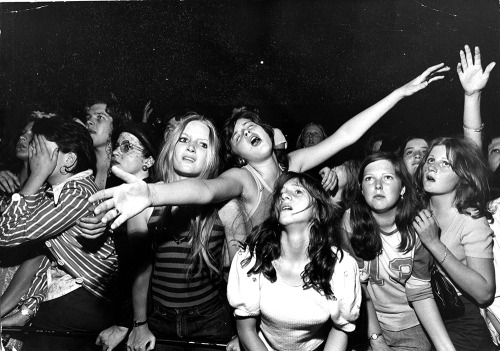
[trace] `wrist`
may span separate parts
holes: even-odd
[[[481,95],[482,91],[480,90],[476,90],[472,91],[464,91],[464,94],[465,98],[479,98]]]
[[[132,327],[135,328],[143,326],[146,326],[147,324],[147,318],[143,318],[145,319],[138,320],[134,320],[132,324]]]

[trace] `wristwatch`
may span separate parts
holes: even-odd
[[[381,335],[382,337],[382,333],[375,333],[371,334],[368,338],[368,340],[377,340]]]

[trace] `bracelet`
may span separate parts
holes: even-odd
[[[484,126],[484,122],[483,122],[480,127],[476,129],[472,128],[466,127],[464,123],[463,128],[463,129],[468,131],[475,132],[481,132],[483,130]]]
[[[133,326],[134,328],[145,324],[147,323],[147,319],[143,321],[138,321],[134,320],[133,322]]]
[[[446,259],[448,255],[448,249],[445,245],[445,252],[443,258],[440,262],[439,264],[442,265]]]

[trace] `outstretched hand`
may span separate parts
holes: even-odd
[[[412,95],[428,86],[431,82],[445,78],[444,75],[437,75],[450,70],[450,67],[444,65],[444,63],[440,63],[440,64],[430,67],[426,70],[420,75],[408,83],[401,87],[399,89],[403,96],[407,97]]]
[[[491,62],[483,72],[481,61],[481,56],[479,47],[475,47],[474,59],[468,45],[465,45],[464,50],[460,50],[460,61],[457,65],[457,72],[464,91],[466,95],[473,95],[480,92],[486,85],[488,81],[490,73],[497,63]]]
[[[87,200],[90,202],[96,202],[102,200],[106,200],[95,208],[94,212],[97,216],[102,212],[106,212],[104,216],[101,220],[104,224],[113,221],[111,225],[111,229],[115,229],[127,220],[141,212],[152,204],[150,193],[147,184],[140,179],[122,170],[114,165],[111,169],[114,174],[127,183],[119,186],[99,191],[93,195]]]

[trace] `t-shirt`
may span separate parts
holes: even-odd
[[[250,255],[248,250],[240,250],[233,260],[228,282],[228,301],[235,309],[235,315],[240,317],[261,316],[259,335],[269,350],[315,350],[325,341],[332,325],[327,323],[330,318],[336,327],[344,331],[349,332],[355,330],[355,322],[359,315],[361,296],[358,267],[355,261],[349,254],[345,252],[342,261],[337,261],[331,282],[334,298],[329,300],[322,294],[312,288],[306,289],[301,286],[291,286],[277,274],[277,279],[273,284],[262,274],[246,274],[255,265],[255,257],[243,268],[242,261]],[[337,252],[337,247],[331,249]]]

